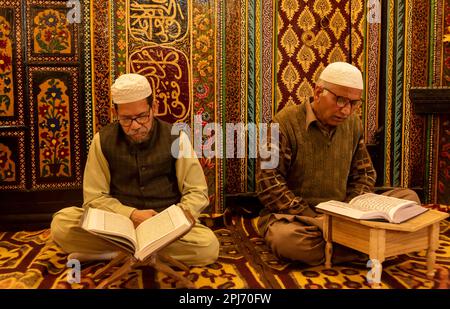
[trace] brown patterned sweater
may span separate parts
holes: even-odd
[[[314,206],[321,202],[332,199],[346,201],[360,194],[373,191],[376,178],[376,173],[365,145],[361,122],[358,116],[353,114],[343,123],[330,132],[325,129],[315,116],[310,103],[286,107],[274,117],[273,122],[279,124],[280,129],[279,144],[270,146],[279,148],[279,164],[277,168],[269,169],[258,169],[257,184],[258,197],[265,207],[261,212],[261,216],[274,213],[315,216]]]

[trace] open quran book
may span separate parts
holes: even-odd
[[[143,222],[135,229],[131,219],[123,215],[95,208],[89,208],[82,219],[81,227],[89,232],[99,236],[113,243],[131,253],[138,260],[142,261],[162,248],[176,240],[191,230],[195,222],[194,218],[180,207],[173,205],[163,211]]]
[[[401,223],[426,211],[427,209],[417,204],[416,202],[392,197],[380,195],[372,193],[367,193],[354,198],[348,203],[336,201],[333,200],[321,203],[316,206],[316,209],[339,214],[353,218],[365,220],[382,219],[389,221],[391,223]]]

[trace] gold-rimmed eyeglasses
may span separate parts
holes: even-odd
[[[349,103],[352,109],[359,107],[362,103],[362,99],[355,100],[351,100],[348,98],[341,96],[336,95],[335,93],[327,88],[323,87],[323,89],[334,95],[336,98],[336,104],[339,108],[343,108],[344,107]]]

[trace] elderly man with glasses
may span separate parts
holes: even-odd
[[[258,172],[257,181],[258,196],[264,207],[261,211],[258,225],[260,232],[273,252],[279,257],[312,265],[323,264],[325,243],[322,233],[323,219],[315,211],[315,205],[328,200],[348,201],[358,195],[374,191],[376,174],[364,141],[362,124],[359,117],[355,111],[360,107],[363,88],[363,81],[361,71],[352,65],[344,62],[336,62],[328,65],[321,74],[315,86],[313,102],[286,107],[273,117],[273,122],[278,124],[280,129],[278,145],[271,145],[279,148],[279,165],[273,169],[262,169]],[[356,252],[344,247],[335,246],[333,262],[337,263],[359,257]],[[397,188],[382,194],[402,198],[421,202],[413,190]]]
[[[91,144],[85,168],[83,185],[84,201],[83,208],[71,207],[63,209],[55,214],[51,226],[52,239],[65,251],[69,254],[69,259],[77,259],[81,261],[94,260],[106,260],[114,258],[117,254],[117,248],[108,242],[85,231],[79,226],[79,222],[86,208],[93,207],[125,215],[133,221],[135,227],[148,218],[174,204],[178,205],[191,213],[197,222],[190,232],[163,249],[162,253],[189,265],[203,266],[215,262],[219,251],[219,243],[214,233],[207,227],[199,223],[198,216],[209,203],[207,184],[200,164],[185,133],[181,132],[178,137],[171,134],[172,125],[154,117],[152,91],[150,84],[145,76],[132,73],[120,76],[111,87],[111,94],[114,105],[112,112],[117,121],[106,126],[96,133]],[[179,146],[179,152],[174,156],[172,147],[174,143]]]

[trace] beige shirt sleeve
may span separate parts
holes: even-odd
[[[182,196],[180,201],[177,205],[185,209],[187,208],[196,219],[200,214],[209,204],[208,189],[204,173],[199,161],[185,132],[181,131],[179,139],[179,144],[180,154],[175,163],[178,186],[180,192]]]
[[[109,165],[101,149],[100,137],[99,133],[96,133],[91,144],[89,151],[84,173],[83,187],[84,201],[83,207],[85,208],[89,207],[98,208],[120,214],[130,217],[131,213],[135,210],[135,208],[123,205],[119,200],[110,196],[110,174]]]

